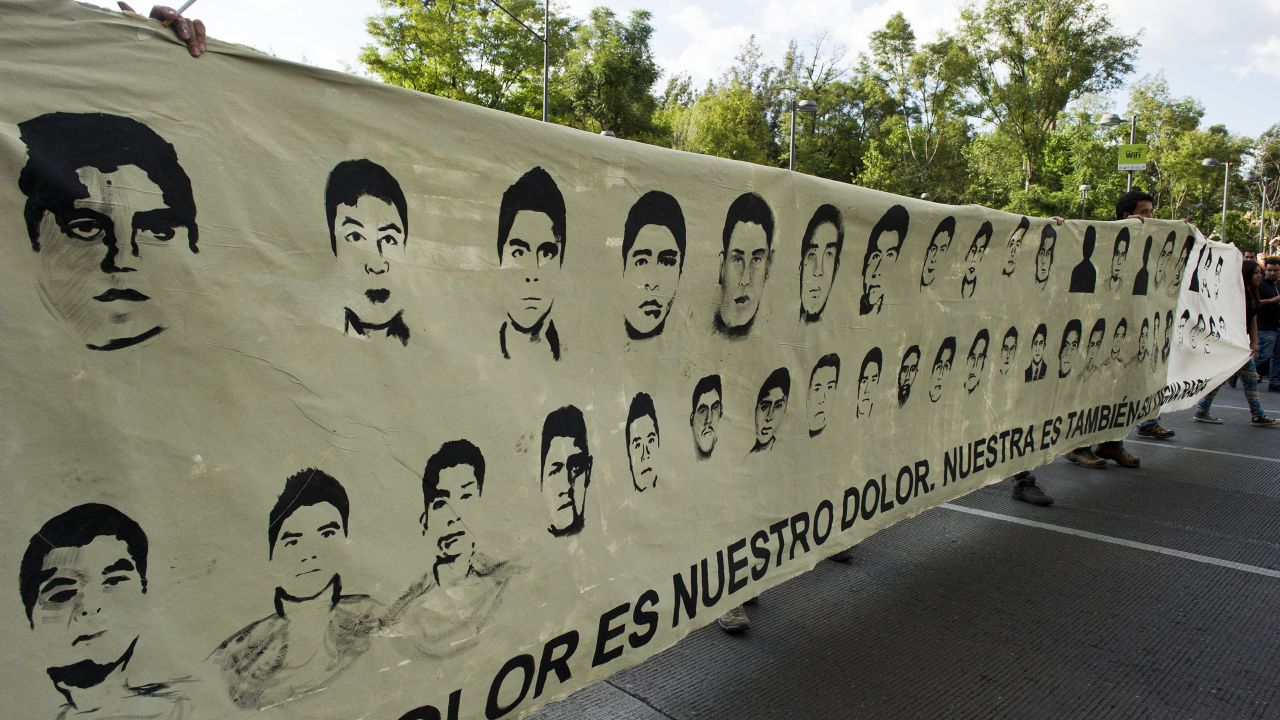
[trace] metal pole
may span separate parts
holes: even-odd
[[[1230,162],[1224,162],[1224,186],[1222,212],[1222,218],[1220,228],[1220,242],[1226,243],[1227,239],[1225,232],[1225,225],[1227,209],[1229,182],[1229,172]]]
[[[796,111],[797,107],[794,92],[791,98],[791,110],[790,117],[791,121],[790,134],[790,144],[788,169],[794,172],[795,140],[795,131]]]
[[[1258,251],[1259,256],[1264,255],[1264,243],[1266,216],[1266,190],[1265,177],[1259,178],[1260,190],[1260,225]]]
[[[1130,120],[1130,145],[1136,144],[1136,114],[1132,114]],[[1127,174],[1127,191],[1132,191],[1133,187],[1133,181],[1134,171],[1130,170]]]
[[[548,122],[549,64],[549,0],[544,0],[544,30],[542,39],[544,47],[543,60],[543,92],[542,121]]]

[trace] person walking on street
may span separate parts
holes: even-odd
[[[1260,402],[1257,390],[1259,376],[1256,369],[1255,359],[1258,355],[1258,314],[1260,307],[1260,301],[1258,289],[1261,282],[1261,267],[1254,261],[1243,261],[1242,272],[1245,290],[1245,321],[1250,341],[1250,356],[1237,374],[1240,379],[1252,415],[1251,424],[1256,427],[1275,427],[1280,425],[1280,421],[1267,416]],[[1212,404],[1218,392],[1222,389],[1221,384],[1198,402],[1193,417],[1198,422],[1214,424],[1221,424],[1223,420],[1210,414]]]
[[[1258,355],[1256,363],[1260,374],[1265,372],[1269,375],[1268,390],[1272,392],[1280,392],[1280,257],[1270,257],[1265,259],[1264,276],[1259,286],[1258,339]]]

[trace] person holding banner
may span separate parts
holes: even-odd
[[[156,5],[151,9],[149,17],[160,22],[172,30],[176,37],[185,43],[190,54],[194,58],[200,57],[206,50],[206,31],[204,23],[200,19],[191,20],[182,16],[180,11],[169,7]],[[121,10],[130,13],[138,14],[127,2],[117,2]],[[187,2],[184,9],[193,3]]]

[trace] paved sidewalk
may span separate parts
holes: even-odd
[[[1178,437],[1166,442],[1132,438],[1126,443],[1143,461],[1140,469],[1084,470],[1060,460],[1035,472],[1058,505],[1042,509],[1011,500],[1007,480],[881,532],[855,548],[852,564],[822,563],[813,571],[766,593],[751,610],[752,630],[736,638],[705,627],[657,657],[541,710],[537,720],[601,719],[650,720],[712,720],[860,718],[1118,718],[1280,718],[1280,430],[1252,428],[1241,392],[1226,389],[1213,408],[1225,425],[1194,424],[1188,411],[1165,418]],[[1280,416],[1280,393],[1263,393],[1263,402]]]

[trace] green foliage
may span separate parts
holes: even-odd
[[[645,140],[655,136],[654,115],[658,106],[651,90],[661,74],[650,47],[653,31],[650,12],[635,10],[625,24],[610,10],[600,7],[592,10],[588,20],[576,29],[573,48],[566,59],[566,69],[563,77],[572,125],[590,131],[611,130],[622,137]]]
[[[682,116],[675,135],[681,140],[672,146],[684,150],[762,164],[769,161],[767,150],[770,138],[770,131],[761,102],[749,86],[741,82],[733,82],[702,95]]]
[[[374,43],[363,48],[358,58],[370,72],[387,83],[518,114],[536,117],[541,115],[543,43],[487,0],[379,0],[382,13],[368,20],[367,30]],[[552,14],[550,26],[553,89],[561,87],[559,79],[575,26],[565,15]],[[542,4],[534,0],[510,0],[502,4],[541,33]]]
[[[1070,102],[1086,94],[1104,92],[1119,86],[1132,69],[1139,38],[1114,32],[1104,7],[1089,0],[989,0],[981,11],[972,5],[961,12],[960,48],[970,55],[968,84],[982,105],[985,119],[1020,150],[1023,167],[1024,188],[1040,181],[1042,155],[1060,115]]]

